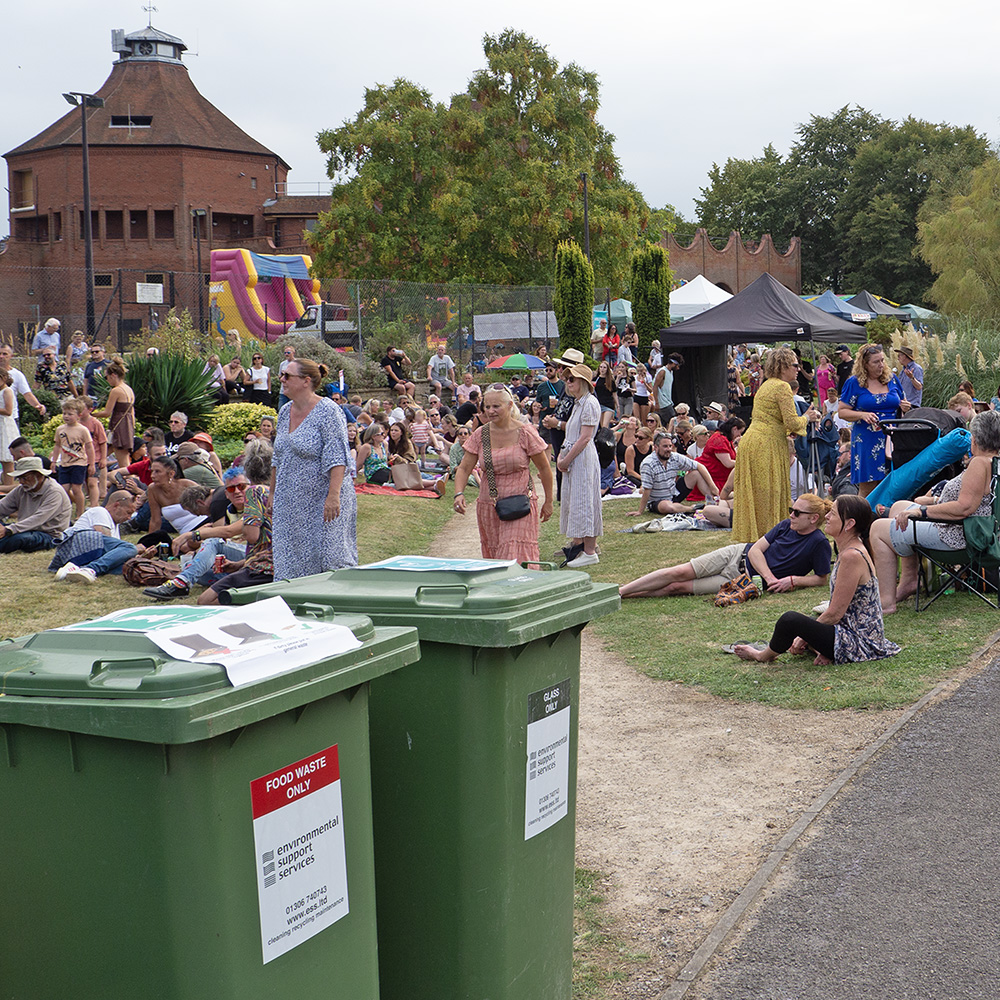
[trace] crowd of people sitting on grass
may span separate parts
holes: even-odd
[[[569,541],[560,554],[561,565],[577,568],[598,564],[602,497],[634,497],[627,513],[636,518],[690,517],[731,532],[731,544],[685,563],[656,570],[620,587],[622,598],[725,594],[737,603],[748,586],[773,594],[830,584],[831,599],[818,605],[815,618],[782,616],[768,644],[733,643],[736,655],[766,662],[783,653],[811,650],[818,663],[886,657],[898,650],[885,636],[881,620],[916,591],[916,544],[945,551],[964,548],[963,519],[993,512],[992,462],[1000,453],[1000,403],[978,403],[966,385],[948,401],[947,413],[972,436],[965,467],[921,496],[887,496],[884,504],[864,500],[890,473],[883,421],[922,407],[923,373],[905,341],[896,350],[897,370],[890,370],[882,347],[867,343],[853,353],[843,344],[812,369],[789,347],[731,352],[727,401],[675,402],[675,378],[685,357],[654,348],[642,363],[632,328],[615,344],[605,328],[594,366],[576,349],[546,356],[542,370],[498,374],[487,384],[468,370],[460,376],[441,347],[428,362],[428,394],[418,393],[405,352],[391,347],[384,358],[385,390],[369,397],[331,391],[324,368],[288,349],[278,374],[280,411],[244,436],[242,452],[225,468],[208,433],[191,431],[181,411],[133,436],[135,402],[124,362],[74,337],[64,356],[53,344],[40,344],[34,385],[56,391],[63,414],[51,454],[39,456],[17,431],[18,402],[44,410],[23,375],[13,367],[10,348],[0,348],[0,452],[6,480],[0,502],[0,553],[51,549],[54,579],[90,583],[130,563],[169,555],[176,565],[144,593],[161,601],[186,596],[200,585],[199,603],[225,602],[228,589],[357,562],[354,490],[442,497],[454,479],[454,510],[462,515],[468,486],[490,494],[477,504],[482,555],[536,562],[538,526],[561,500],[560,524]],[[256,353],[250,369],[211,356],[206,366],[218,397],[270,398],[270,373]],[[498,484],[527,500],[511,520],[487,514]],[[85,390],[99,369],[112,389],[102,409]],[[803,453],[801,443],[821,437],[828,449],[820,476],[816,451]],[[82,385],[62,375],[82,367]],[[828,535],[840,550],[833,565]],[[305,527],[302,504],[315,518]]]

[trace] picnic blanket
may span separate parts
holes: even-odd
[[[365,483],[367,484],[355,484],[355,493],[360,493],[387,496],[395,496],[407,498],[421,498],[440,499],[441,495],[432,489],[412,490],[398,490],[392,487]]]

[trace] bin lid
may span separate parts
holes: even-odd
[[[484,560],[455,560],[405,556],[373,564],[230,592],[234,605],[280,595],[293,609],[327,605],[341,612],[364,612],[378,625],[407,624],[418,626],[421,640],[496,647],[528,642],[614,612],[620,605],[617,585],[593,582],[586,572],[530,570],[510,561]]]
[[[0,642],[0,724],[22,724],[145,742],[184,743],[216,736],[346,690],[420,659],[416,629],[403,627],[375,628],[369,617],[353,614],[338,614],[328,608],[305,612],[309,617],[349,628],[362,646],[330,656],[317,655],[313,662],[234,688],[223,665],[171,658],[147,634],[96,628],[83,631],[53,630]]]

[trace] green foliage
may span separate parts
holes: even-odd
[[[668,265],[668,253],[660,246],[648,243],[645,248],[636,250],[632,256],[630,290],[633,319],[640,342],[646,344],[659,337],[660,331],[669,325],[669,294],[673,279],[673,274]]]
[[[266,416],[276,418],[278,412],[272,407],[254,403],[236,402],[217,407],[210,418],[206,429],[215,442],[215,438],[233,438],[241,440],[249,432],[258,430],[261,419]]]
[[[613,147],[614,137],[598,124],[599,92],[597,75],[572,64],[561,67],[542,45],[522,33],[509,30],[483,39],[486,64],[448,104],[435,102],[428,91],[404,78],[366,90],[363,110],[339,128],[321,131],[317,140],[328,158],[328,173],[335,181],[330,211],[321,215],[312,239],[316,274],[328,276],[346,272],[363,278],[390,275],[408,281],[474,281],[498,284],[545,284],[558,242],[571,238],[583,242],[583,174],[587,176],[592,259],[602,282],[621,288],[627,275],[628,253],[648,224],[649,210],[640,193],[623,178]]]
[[[191,360],[201,357],[203,352],[207,354],[206,347],[211,348],[210,337],[198,330],[186,308],[179,313],[173,308],[168,312],[164,321],[156,331],[144,329],[129,342],[129,350],[136,355],[143,354],[149,347],[154,347],[163,354],[169,354]]]
[[[966,379],[972,382],[978,398],[989,399],[998,392],[1000,380],[1000,331],[995,326],[960,317],[945,336],[934,335],[924,338],[907,337],[907,341],[915,341],[917,360],[924,369],[923,405],[943,408],[958,389],[959,382]]]
[[[701,189],[703,198],[695,201],[700,225],[714,235],[725,235],[736,229],[746,238],[758,238],[768,232],[777,240],[786,240],[796,233],[798,221],[788,188],[789,167],[771,145],[767,145],[760,158],[745,160],[729,158],[721,170],[715,163],[709,173],[709,187]]]
[[[988,142],[972,128],[933,124],[909,118],[899,123],[882,119],[864,108],[846,106],[828,117],[815,116],[798,128],[798,138],[784,161],[770,144],[758,159],[730,159],[721,170],[714,164],[697,206],[699,223],[719,235],[737,228],[745,238],[758,238],[768,231],[776,241],[785,242],[796,234],[802,238],[802,278],[804,290],[863,288],[886,294],[901,302],[921,300],[932,279],[928,267],[915,254],[918,218],[922,212],[942,209],[972,169],[988,157]]]
[[[919,227],[921,255],[938,276],[928,296],[946,313],[964,313],[988,317],[1000,317],[1000,161],[992,158],[972,173],[967,191],[955,196],[944,211],[921,220]]]
[[[883,315],[876,317],[865,325],[869,343],[879,344],[885,351],[889,351],[893,345],[894,334],[898,334],[902,328],[902,323],[891,316]]]
[[[975,168],[985,162],[989,154],[988,141],[970,126],[960,127],[925,122],[910,117],[897,125],[886,128],[881,136],[859,148],[851,164],[850,181],[839,202],[838,224],[843,245],[844,287],[883,290],[899,302],[920,301],[933,281],[932,271],[916,252],[918,216],[925,203],[944,205]]]
[[[170,412],[179,411],[188,415],[188,429],[193,430],[204,429],[215,407],[214,395],[208,387],[211,375],[205,372],[205,362],[199,357],[189,358],[183,355],[162,352],[156,356],[135,355],[129,360],[126,382],[134,391],[136,418],[144,426],[155,425],[167,428]],[[101,375],[91,382],[100,399],[106,400],[110,387]]]
[[[57,405],[55,415],[48,417],[40,427],[40,439],[43,454],[48,455],[52,452],[55,442],[55,434],[57,430],[63,423],[63,416]]]
[[[641,233],[652,242],[657,242],[663,238],[664,234],[680,232],[694,228],[694,224],[686,220],[676,209],[673,205],[668,204],[660,209],[651,209],[648,224]]]
[[[34,407],[21,403],[19,407],[19,424],[23,433],[25,428],[40,426],[47,420]],[[34,394],[38,401],[46,407],[47,416],[60,413],[61,401],[54,392],[37,386],[34,390]]]
[[[570,239],[559,244],[556,251],[553,302],[553,308],[559,332],[561,351],[574,347],[589,356],[594,304],[594,271],[579,245]]]

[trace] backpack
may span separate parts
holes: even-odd
[[[122,568],[122,575],[126,582],[133,586],[140,587],[150,587],[160,585],[177,576],[181,568],[179,563],[166,561],[162,559],[139,556],[135,556],[127,561]]]

